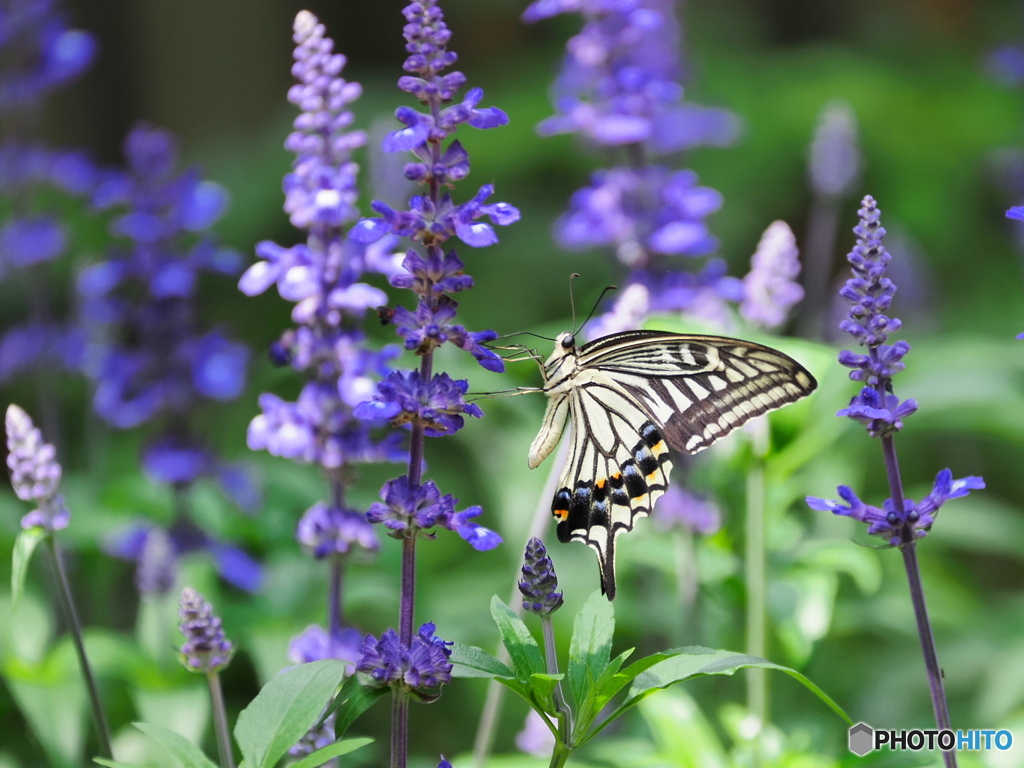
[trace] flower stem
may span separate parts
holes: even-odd
[[[755,454],[749,466],[747,477],[747,492],[746,545],[745,549],[747,602],[746,607],[746,647],[748,655],[764,658],[766,654],[766,596],[765,507],[764,467],[762,456],[755,447]],[[766,669],[749,669],[747,673],[747,697],[748,709],[758,720],[758,735],[754,742],[754,765],[761,765],[760,733],[768,721],[769,710]]]
[[[329,583],[327,613],[328,617],[328,630],[332,637],[336,636],[341,629],[343,613],[342,602],[342,582],[345,564],[343,556],[335,553],[330,559],[329,568]],[[332,505],[337,511],[344,508],[344,485],[341,469],[334,469],[328,473]]]
[[[80,623],[54,536],[46,536],[47,546],[57,586],[58,600],[73,640],[83,677],[89,694],[99,741],[100,756],[113,761],[113,756],[109,726],[99,695],[98,688],[87,657]]]
[[[938,661],[936,648],[928,614],[916,551],[916,544],[912,527],[907,524],[902,537],[901,550],[908,579],[914,612],[922,648],[932,703],[938,730],[951,730],[951,724],[942,677],[942,671]],[[903,517],[905,509],[904,496],[894,441],[892,435],[885,435],[881,439],[892,501],[897,512]],[[943,762],[946,768],[955,768],[957,764],[956,751],[943,751]]]
[[[413,639],[415,584],[416,541],[417,533],[415,526],[411,526],[403,540],[399,632],[400,640],[405,647],[410,647]],[[408,746],[408,698],[407,693],[394,689],[392,701],[391,768],[404,768],[407,762]],[[425,440],[423,424],[413,422],[412,429],[408,477],[410,486],[415,487],[421,483]],[[420,371],[421,379],[428,382],[432,375],[432,354],[428,353],[422,356]]]
[[[391,760],[390,764],[391,768],[406,768],[408,747],[408,706],[409,698],[405,691],[392,689]]]
[[[330,559],[328,609],[328,631],[333,636],[337,635],[342,625],[342,581],[344,566],[342,556],[335,554]]]
[[[951,730],[951,722],[945,695],[941,668],[938,661],[936,648],[930,624],[916,553],[916,542],[901,547],[908,578],[913,606],[925,662],[933,708],[938,730]],[[953,768],[957,765],[956,751],[943,751],[943,761],[946,768]]]
[[[571,712],[566,703],[560,681],[555,686],[552,697],[558,714],[559,728],[559,740],[565,747],[570,747],[572,724]],[[557,655],[554,636],[553,624],[550,614],[541,615],[542,630],[544,642],[546,668],[548,675],[558,675]]]
[[[234,759],[223,694],[218,672],[212,671],[206,675],[209,688],[216,737],[221,768],[235,768]]]

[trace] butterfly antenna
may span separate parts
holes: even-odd
[[[617,290],[617,286],[613,285],[609,285],[604,288],[587,317],[581,325],[579,329],[580,330],[592,319],[605,295],[610,291]],[[575,315],[574,317],[573,333],[574,335],[578,332],[575,328]]]
[[[491,342],[504,340],[519,335],[526,335],[548,341],[554,342],[555,339],[531,332],[521,331],[523,332],[515,332],[498,336],[494,339],[483,343],[483,346],[488,346]]]
[[[569,277],[569,285],[570,303],[572,318],[573,335],[575,333],[576,321],[575,304],[574,300],[573,281],[576,278],[580,277],[579,273],[572,273]]]

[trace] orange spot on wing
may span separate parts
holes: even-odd
[[[595,483],[596,488],[600,489],[604,488],[607,481],[605,478],[600,478],[602,479],[598,479]]]
[[[560,520],[565,521],[568,515],[568,510],[559,509],[557,510],[553,510],[552,514]]]

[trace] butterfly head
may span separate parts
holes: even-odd
[[[556,342],[559,347],[567,353],[575,348],[576,342],[574,334],[568,332],[564,332],[557,337]]]

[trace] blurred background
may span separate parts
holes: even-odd
[[[842,279],[860,196],[871,193],[882,209],[899,290],[895,311],[913,348],[896,390],[922,406],[897,441],[909,496],[922,498],[939,469],[985,477],[987,489],[947,508],[919,550],[955,727],[1010,728],[1024,744],[1024,475],[1024,378],[1022,277],[1024,232],[1003,214],[1024,200],[1024,89],[992,63],[993,50],[1024,42],[1024,9],[1015,1],[689,0],[679,5],[685,38],[687,100],[730,109],[743,127],[732,147],[694,149],[680,161],[725,198],[708,223],[733,274],[743,275],[762,231],[775,219],[787,221],[803,246],[815,203],[807,173],[809,145],[823,107],[844,100],[855,115],[862,157],[861,179],[839,207],[839,233],[829,280]],[[300,239],[282,210],[281,179],[293,159],[282,147],[296,110],[284,99],[291,82],[292,20],[299,9],[313,10],[349,61],[344,75],[365,88],[353,110],[375,145],[410,98],[394,86],[403,60],[401,1],[79,0],[65,4],[70,25],[95,34],[99,51],[89,72],[49,100],[38,131],[52,145],[86,150],[101,165],[117,165],[127,130],[144,120],[175,132],[184,158],[229,190],[232,205],[215,232],[248,260],[263,239],[289,245]],[[803,495],[832,497],[841,483],[878,505],[888,495],[879,446],[854,425],[831,417],[857,390],[822,343],[845,343],[825,327],[800,329],[810,340],[787,347],[819,376],[820,394],[772,422],[782,447],[822,424],[776,467],[769,524],[769,659],[801,669],[858,720],[896,727],[929,727],[931,712],[899,553],[873,549],[853,523],[804,508]],[[550,114],[549,88],[579,18],[570,15],[527,26],[519,19],[526,3],[510,0],[444,0],[459,67],[511,121],[504,129],[460,132],[474,165],[466,190],[488,182],[523,215],[490,249],[459,249],[477,287],[460,298],[460,319],[468,328],[552,334],[569,326],[568,274],[577,271],[576,305],[589,308],[604,286],[622,279],[622,268],[602,253],[561,251],[551,238],[552,224],[603,158],[570,136],[538,137],[534,126]],[[254,596],[218,581],[208,562],[187,562],[185,574],[214,604],[240,650],[224,681],[235,714],[286,661],[287,639],[322,616],[325,575],[293,542],[294,522],[324,491],[317,470],[247,450],[245,434],[261,391],[294,398],[299,377],[270,365],[263,353],[290,323],[291,306],[271,291],[252,299],[239,294],[234,280],[211,276],[201,286],[203,321],[222,324],[254,350],[244,395],[209,411],[209,439],[223,455],[255,466],[264,492],[263,509],[250,516],[238,515],[211,489],[197,488],[197,515],[264,564],[266,579]],[[479,504],[506,542],[497,552],[475,553],[452,535],[421,546],[418,621],[435,621],[441,636],[493,650],[497,639],[486,609],[492,593],[508,599],[548,465],[531,474],[524,458],[545,406],[541,397],[482,402],[486,416],[452,439],[428,444],[430,475],[465,505]],[[743,649],[743,477],[749,450],[740,444],[690,468],[687,477],[719,503],[724,525],[715,535],[666,537],[645,523],[621,543],[617,651],[635,645],[641,653],[689,643]],[[139,600],[131,580],[133,564],[104,554],[106,537],[138,517],[167,518],[173,495],[140,475],[136,461],[147,430],[113,431],[89,415],[90,385],[71,375],[56,378],[61,428],[57,438],[74,522],[63,536],[84,621],[117,637],[138,632]],[[786,738],[779,765],[845,765],[845,727],[805,691],[781,676],[771,681],[772,718]],[[476,680],[455,682],[438,704],[412,712],[412,741],[421,764],[470,750],[485,686]],[[26,603],[17,615],[0,607],[8,681],[42,663],[59,625],[47,606],[47,568],[35,562]],[[347,619],[377,635],[397,620],[398,543],[386,539],[376,561],[351,566]],[[707,765],[666,744],[673,725],[659,724],[657,706],[579,756],[595,765]],[[745,685],[739,675],[688,685],[727,764],[746,764],[736,744]],[[67,256],[47,266],[58,310],[74,306],[74,273],[99,258],[107,235],[80,202],[61,202],[75,235]],[[64,759],[39,745],[10,686],[0,686],[0,766],[32,766]],[[592,553],[577,545],[559,547],[548,534],[570,608],[557,618],[566,648],[572,614],[597,585]],[[399,205],[401,162],[370,148],[360,153],[363,210],[376,198]],[[122,726],[146,713],[146,683],[111,660],[105,680],[115,724]],[[538,383],[537,370],[527,362],[497,376],[443,354],[440,365],[482,392]],[[509,701],[501,716],[494,765],[542,764],[514,753],[526,705]],[[352,756],[352,764],[382,764],[387,744],[386,708],[381,704],[352,729],[378,738],[375,747]],[[9,328],[27,314],[25,284],[14,274],[0,278],[0,323]],[[25,507],[7,492],[0,501],[0,553],[9,554]],[[679,557],[697,562],[699,586],[689,613],[677,610]],[[0,399],[33,410],[39,384],[30,375],[5,382]],[[367,466],[351,502],[367,506],[396,467]],[[1017,754],[965,757],[962,765],[1024,765]],[[897,755],[884,765],[924,765],[920,758]],[[662,711],[690,711],[680,693]],[[369,329],[380,344],[393,340],[387,329]]]

